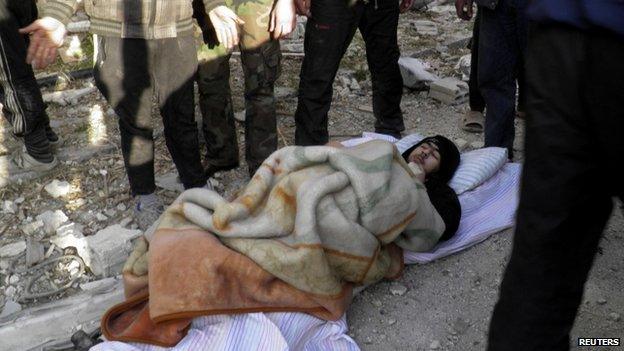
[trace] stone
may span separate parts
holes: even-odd
[[[72,222],[69,223],[65,224],[56,229],[56,235],[59,236],[63,236],[72,234],[77,233],[82,236],[83,227],[82,225]]]
[[[60,226],[68,221],[68,217],[60,210],[53,211],[47,211],[37,216],[36,219],[42,221],[44,225],[43,230],[48,235],[54,234]]]
[[[131,222],[132,224],[133,218],[131,217],[127,217],[123,219],[122,220],[119,224],[122,227],[127,227]]]
[[[430,344],[429,348],[432,350],[436,350],[440,348],[441,346],[440,341],[436,340],[433,340]]]
[[[244,110],[240,111],[239,111],[235,113],[234,114],[234,119],[239,122],[244,122],[246,118],[246,111]]]
[[[125,204],[121,203],[119,203],[116,207],[116,209],[120,211],[121,212],[127,211],[126,210],[127,208]]]
[[[428,64],[416,58],[410,57],[401,57],[398,62],[403,81],[404,86],[414,89],[424,88],[428,84],[439,79],[437,76],[428,71],[430,68]]]
[[[0,313],[0,320],[8,316],[18,312],[22,310],[22,306],[18,303],[12,300],[7,300],[9,301],[6,301]]]
[[[111,217],[115,216],[116,212],[116,210],[114,209],[106,209],[104,212],[106,216]]]
[[[295,89],[287,87],[279,86],[274,88],[274,94],[277,100],[278,99],[284,99],[297,97],[298,91]],[[243,119],[244,121],[244,117],[243,115]]]
[[[132,230],[124,228],[120,225],[116,224],[103,229],[99,231],[94,235],[88,237],[87,240],[90,251],[91,263],[90,268],[96,276],[107,277],[119,274],[125,262],[133,248],[132,241],[143,234],[140,230]]]
[[[596,302],[600,305],[603,305],[607,303],[607,300],[603,298],[599,298]]]
[[[26,251],[26,265],[30,267],[44,260],[45,256],[45,249],[43,243],[37,241],[32,238],[28,238],[26,244],[27,242]]]
[[[15,199],[14,202],[14,203],[19,205],[20,204],[24,202],[25,200],[25,198],[23,197],[19,197]]]
[[[17,294],[17,289],[13,286],[8,286],[5,290],[4,295],[5,293],[5,296],[10,298],[15,296],[16,292]]]
[[[98,221],[102,222],[107,220],[108,218],[107,216],[103,214],[98,212],[95,216],[97,220]]]
[[[352,78],[349,86],[351,90],[356,90],[354,91],[361,90],[361,86],[357,80],[358,79]]]
[[[14,214],[17,212],[18,208],[16,204],[12,201],[6,200],[2,202],[2,212],[6,213],[7,214]]]
[[[94,87],[88,87],[80,89],[73,89],[61,91],[57,91],[43,94],[43,98],[44,102],[49,102],[57,104],[63,106],[70,104],[77,104],[78,99],[95,91],[97,89]]]
[[[430,97],[449,105],[455,105],[463,103],[468,100],[468,85],[467,83],[452,77],[447,77],[435,81],[430,84],[429,98]]]
[[[397,320],[395,319],[389,319],[388,321],[388,325],[392,325],[396,324]]]
[[[410,22],[410,26],[415,29],[418,34],[420,35],[424,35],[435,36],[439,34],[438,29],[436,23],[432,21],[426,20],[415,20]]]
[[[457,63],[455,67],[455,70],[462,74],[462,80],[464,81],[468,81],[469,79],[471,63],[471,56],[472,55],[468,54],[461,57],[460,58]]]
[[[475,141],[470,143],[470,147],[473,149],[479,149],[484,147],[484,142],[482,141]]]
[[[22,240],[0,247],[0,257],[11,257],[16,256],[20,254],[25,250],[26,250],[26,241]]]
[[[373,299],[371,302],[372,305],[376,307],[380,307],[382,306],[382,302],[381,301],[377,299]]]
[[[304,51],[304,47],[303,43],[284,43],[280,45],[280,46],[283,52],[303,53]]]
[[[10,276],[8,281],[10,285],[16,285],[20,280],[20,279],[19,275],[15,274],[14,274]]]
[[[65,181],[60,181],[56,179],[53,180],[53,181],[49,183],[44,187],[45,191],[49,194],[54,198],[57,198],[66,196],[70,191],[71,187],[69,183]]]
[[[35,220],[35,221],[30,222],[21,226],[20,228],[27,236],[36,237],[41,237],[45,236],[44,229],[44,225],[43,221],[39,220]]]
[[[458,149],[461,151],[465,150],[468,145],[468,142],[465,140],[460,138],[455,140],[455,143]]]
[[[408,290],[408,288],[407,287],[403,285],[398,283],[395,283],[390,286],[390,291],[392,295],[397,296],[403,296]]]
[[[156,185],[161,188],[178,193],[184,192],[184,187],[179,178],[177,172],[171,172],[164,175],[156,177]]]
[[[615,312],[610,312],[608,316],[608,319],[616,322],[620,321],[621,318],[620,314]]]

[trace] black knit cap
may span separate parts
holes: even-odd
[[[428,175],[428,178],[434,178],[444,183],[450,181],[459,165],[460,159],[460,154],[458,149],[452,141],[445,137],[440,135],[425,138],[402,153],[403,158],[408,162],[409,155],[415,148],[425,143],[430,143],[437,146],[440,156],[440,166],[438,171],[432,174]]]

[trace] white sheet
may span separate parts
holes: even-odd
[[[338,322],[328,322],[304,313],[283,312],[285,313],[256,313],[236,315],[220,315],[195,318],[187,335],[176,347],[171,349],[150,345],[135,343],[105,342],[92,347],[91,351],[147,351],[174,350],[178,351],[217,350],[302,350],[306,351],[337,350],[355,351],[360,349],[353,339],[346,334],[348,330],[345,315]],[[491,235],[513,226],[518,202],[518,188],[521,168],[520,164],[511,163],[506,165],[490,179],[477,188],[459,196],[462,209],[462,218],[456,235],[448,241],[435,247],[433,251],[426,253],[405,252],[405,263],[425,263],[465,249],[482,241]]]

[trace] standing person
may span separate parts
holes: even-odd
[[[469,85],[469,109],[465,114],[461,122],[461,128],[470,132],[483,132],[484,118],[483,113],[485,109],[485,102],[479,90],[478,83],[478,61],[479,53],[478,49],[479,45],[479,29],[480,15],[477,10],[474,21],[473,26],[472,36],[469,47],[471,54],[469,78],[468,87]],[[472,0],[455,0],[456,12],[459,18],[467,21],[471,19],[473,14]]]
[[[478,47],[472,50],[478,50],[478,60],[471,65],[477,65],[477,85],[486,105],[485,122],[485,147],[492,146],[504,147],[508,149],[508,157],[513,160],[513,144],[515,136],[514,119],[516,115],[516,85],[522,71],[522,58],[526,49],[527,23],[525,12],[527,0],[475,0],[478,6],[479,21],[478,26]],[[460,18],[472,16],[472,0],[456,0],[456,9],[462,12]]]
[[[280,73],[281,52],[278,39],[290,33],[296,25],[296,15],[293,0],[255,0],[239,3],[228,3],[227,7],[242,19],[239,45],[245,80],[245,151],[249,174],[253,175],[264,160],[277,149],[277,133],[274,85]],[[199,0],[193,0],[194,14],[202,30],[205,44],[200,50],[198,72],[199,103],[203,118],[202,123],[207,149],[207,175],[211,176],[216,172],[235,168],[239,165],[238,145],[235,127],[230,86],[230,67],[229,62],[234,45],[219,45],[216,36],[215,26],[212,19],[205,16],[204,4]]]
[[[304,46],[305,56],[301,67],[298,104],[295,116],[296,127],[295,140],[296,145],[322,145],[328,142],[328,114],[333,94],[332,85],[341,61],[358,27],[365,42],[368,66],[371,73],[373,94],[373,112],[376,119],[375,132],[390,135],[400,139],[401,132],[405,129],[400,104],[403,88],[403,83],[398,64],[400,54],[397,41],[397,28],[400,11],[405,11],[411,7],[413,0],[403,0],[400,5],[396,0],[358,1],[351,5],[351,1],[320,0],[297,0],[298,12],[309,16],[306,26]]]
[[[52,170],[59,162],[53,154],[53,148],[61,141],[50,126],[44,103],[31,66],[26,63],[28,37],[19,33],[19,29],[37,19],[37,9],[35,0],[0,0],[0,102],[2,106],[2,113],[8,120],[12,126],[13,134],[23,139],[24,147],[15,151],[12,156],[12,162],[18,167],[24,170],[42,172]]]
[[[91,31],[98,35],[98,56],[95,63],[94,73],[97,87],[118,115],[121,138],[121,148],[132,194],[136,201],[135,214],[139,226],[145,229],[153,223],[164,209],[162,202],[155,194],[153,129],[151,112],[152,96],[156,97],[163,121],[165,141],[185,188],[207,186],[207,177],[200,161],[197,126],[194,117],[194,78],[197,66],[196,48],[193,37],[191,0],[176,1],[158,0],[134,0],[130,1],[85,1],[85,9],[91,20]],[[65,26],[76,7],[77,0],[49,0],[43,8],[43,17],[21,31],[32,34],[28,60],[38,65],[45,65],[54,58],[65,34]],[[240,19],[218,1],[206,0],[205,5],[211,16],[220,19],[219,41],[237,40],[235,35]]]
[[[526,133],[526,155],[523,170],[520,203],[511,257],[504,274],[499,297],[491,320],[488,349],[493,351],[504,350],[568,350],[570,333],[583,293],[583,288],[594,259],[603,230],[612,210],[612,196],[624,197],[623,175],[621,166],[624,162],[624,113],[621,108],[624,92],[621,83],[624,77],[624,2],[605,0],[572,0],[563,2],[555,0],[534,0],[529,7],[528,16],[532,20],[526,67],[527,100]]]

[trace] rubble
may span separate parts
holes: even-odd
[[[436,23],[428,20],[415,20],[410,22],[411,27],[413,27],[419,35],[423,35],[436,36],[439,34],[438,29]]]
[[[39,215],[35,218],[43,223],[43,229],[46,235],[53,235],[60,226],[68,221],[68,218],[63,211],[60,210],[50,211],[49,210]]]
[[[15,202],[7,200],[4,200],[2,204],[2,212],[8,214],[15,214],[18,210],[17,204]]]
[[[69,183],[65,181],[59,181],[58,179],[54,179],[53,181],[49,183],[44,187],[45,191],[49,194],[54,198],[64,197],[65,196],[69,193],[71,188]]]
[[[62,106],[71,105],[75,105],[81,97],[96,91],[96,87],[93,86],[80,89],[73,89],[43,94],[43,100],[47,103],[51,102]]]
[[[21,240],[16,242],[0,247],[0,257],[4,258],[17,256],[26,250],[26,242],[25,240]]]
[[[184,187],[179,178],[178,173],[174,171],[160,176],[156,176],[156,186],[160,187],[160,188],[175,192],[180,193],[184,191]]]
[[[26,266],[32,266],[44,260],[45,256],[45,248],[42,242],[37,241],[31,237],[29,237],[26,242],[27,246],[26,247]]]
[[[7,300],[9,301],[6,301],[0,313],[0,320],[6,317],[18,312],[22,310],[22,306],[18,303],[12,300]]]
[[[101,277],[107,277],[121,273],[121,269],[133,248],[132,241],[142,235],[141,230],[131,230],[124,228],[120,225],[116,224],[99,231],[94,235],[86,238],[90,252],[91,261],[89,266],[94,274]]]
[[[455,105],[465,103],[468,99],[468,85],[464,82],[454,78],[448,77],[434,81],[430,86],[429,97],[433,98],[448,105]]]
[[[390,286],[390,291],[392,295],[397,296],[403,296],[408,290],[409,289],[405,286],[399,283],[395,283]]]
[[[401,57],[398,62],[403,81],[404,86],[415,89],[421,89],[425,87],[430,83],[439,79],[437,76],[429,72],[430,66],[417,58],[409,57]]]

